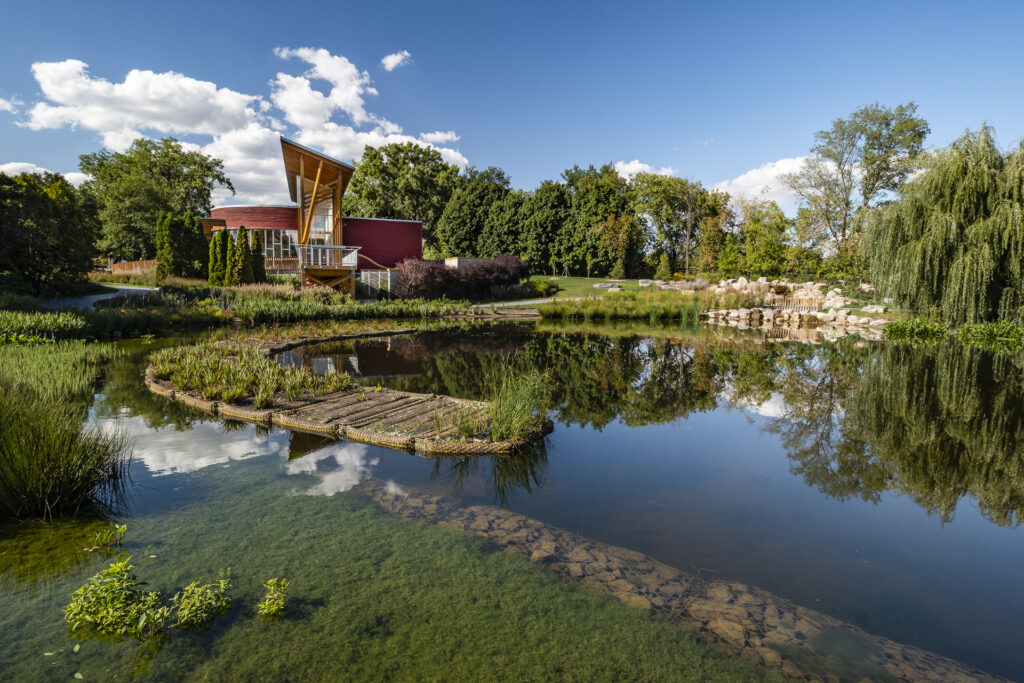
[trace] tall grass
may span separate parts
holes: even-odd
[[[704,311],[714,308],[733,308],[757,306],[764,302],[762,295],[733,293],[720,295],[704,290],[690,293],[651,290],[653,291],[611,293],[603,297],[571,301],[558,300],[538,307],[539,314],[545,318],[596,320],[613,320],[620,319],[645,320],[653,323],[666,320],[680,320],[686,322],[698,322]]]
[[[6,380],[0,380],[0,487],[0,516],[10,518],[73,516],[87,511],[108,512],[117,506],[123,495],[122,481],[130,461],[130,449],[122,436],[96,427],[83,427],[81,409],[50,392],[40,392]]]
[[[251,399],[256,408],[265,408],[274,405],[282,392],[290,400],[337,391],[348,386],[351,380],[346,373],[332,373],[319,377],[302,367],[284,367],[262,354],[255,346],[238,342],[207,343],[161,349],[150,357],[156,378],[167,379],[180,389],[195,392],[207,400],[223,400],[230,403],[240,403]]]
[[[468,309],[468,302],[439,300],[434,301],[416,300],[397,300],[366,303],[328,303],[308,295],[289,299],[243,294],[237,296],[234,305],[235,313],[245,322],[251,324],[293,322],[334,319],[420,318],[436,317],[463,312]]]
[[[106,512],[117,505],[123,492],[121,482],[130,461],[130,448],[119,434],[83,426],[86,405],[96,388],[103,364],[118,355],[111,347],[63,342],[56,344],[36,346],[7,346],[0,348],[0,516],[14,518],[74,515],[88,510]]]
[[[545,406],[549,391],[547,375],[536,369],[517,375],[508,367],[504,367],[496,382],[490,409],[492,439],[496,441],[516,441],[538,431],[546,418]]]

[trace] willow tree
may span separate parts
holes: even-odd
[[[969,131],[948,148],[932,155],[925,173],[906,185],[900,199],[885,207],[877,214],[868,231],[866,249],[874,284],[883,292],[917,311],[938,311],[948,323],[955,324],[1006,318],[1024,321],[1024,165],[1024,144],[1005,154],[996,145],[991,128],[986,126],[976,132]]]

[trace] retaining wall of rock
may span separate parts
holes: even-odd
[[[373,480],[361,484],[362,490],[385,511],[410,519],[470,531],[495,543],[501,550],[521,554],[562,576],[613,595],[622,602],[697,629],[704,639],[721,645],[753,661],[797,679],[811,681],[842,680],[951,681],[956,682],[1001,680],[937,654],[865,633],[857,627],[783,599],[768,592],[742,583],[703,579],[624,548],[607,545],[495,506],[461,506],[453,499],[419,493]]]

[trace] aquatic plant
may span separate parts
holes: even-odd
[[[266,618],[275,618],[280,616],[285,612],[286,593],[289,583],[287,579],[271,578],[263,582],[266,592],[265,596],[258,605],[257,611],[260,616]]]
[[[546,417],[545,404],[548,393],[547,375],[534,368],[522,374],[516,374],[507,366],[502,368],[500,376],[496,379],[494,393],[490,407],[491,435],[495,441],[508,440],[514,441],[519,440],[540,429]]]
[[[283,392],[290,402],[306,396],[316,396],[346,388],[351,381],[346,373],[330,373],[318,377],[304,367],[284,367],[264,355],[254,345],[233,341],[217,343],[208,342],[196,345],[186,345],[163,349],[150,356],[155,378],[169,380],[182,390],[195,391],[205,399],[239,403],[251,399],[256,407],[265,408],[275,405],[277,392]]]
[[[363,303],[327,303],[320,301],[313,295],[302,296],[298,298],[275,298],[259,295],[241,294],[236,297],[233,305],[235,313],[248,324],[291,322],[336,319],[421,318],[437,317],[465,312],[469,306],[468,302],[444,300],[431,301],[419,300],[398,300]]]
[[[955,331],[957,340],[968,345],[999,352],[1010,352],[1018,350],[1024,345],[1024,328],[1008,320],[1004,320],[994,323],[984,323],[963,325]]]
[[[35,392],[65,400],[76,401],[91,398],[99,380],[101,367],[106,363],[124,354],[114,347],[78,342],[58,342],[53,344],[30,346],[5,346],[0,349],[0,377],[18,385],[25,386]]]
[[[222,574],[222,578],[215,584],[202,585],[199,580],[189,584],[180,592],[171,597],[171,604],[177,613],[175,625],[183,630],[197,630],[206,627],[217,615],[226,613],[230,607],[231,602],[227,594],[230,589],[230,567]]]
[[[65,609],[65,619],[72,633],[79,632],[102,635],[143,638],[162,632],[172,613],[160,593],[141,589],[146,584],[139,581],[132,570],[131,556],[123,556],[115,561],[107,568],[92,577],[80,588],[73,593],[71,601]]]
[[[94,540],[94,545],[86,550],[90,552],[98,550],[105,549],[115,546],[120,546],[127,529],[127,525],[122,524],[118,525],[112,525],[108,526],[96,534]]]

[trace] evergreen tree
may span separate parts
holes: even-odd
[[[228,283],[229,271],[229,262],[231,239],[231,235],[226,228],[221,230],[222,236],[219,248],[220,249],[219,260],[219,272],[221,275],[221,285],[225,287]]]
[[[265,283],[267,279],[262,231],[254,231],[252,251],[252,261],[253,281],[257,283]]]
[[[925,172],[905,185],[900,199],[882,208],[869,225],[865,246],[874,285],[883,293],[917,311],[938,310],[947,323],[955,324],[1004,318],[1024,321],[1024,143],[1008,154],[997,148],[991,129],[986,126],[957,139],[949,149],[932,154]]]
[[[237,242],[236,249],[238,253],[239,267],[238,284],[249,284],[253,282],[253,276],[252,251],[248,231],[244,226],[240,226],[237,237]]]
[[[212,286],[222,286],[224,283],[225,265],[222,256],[222,247],[226,232],[225,230],[219,230],[214,233],[209,245],[208,272],[208,283]]]
[[[206,258],[208,249],[200,221],[190,216],[183,216],[166,212],[161,215],[156,228],[156,245],[157,275],[161,278],[170,276],[193,277],[201,275],[203,271],[203,262]]]
[[[224,283],[225,286],[234,286],[240,284],[240,278],[242,270],[240,255],[240,251],[237,244],[237,239],[233,238],[229,235],[227,239],[227,256]]]

